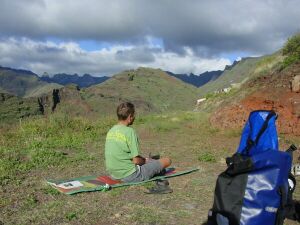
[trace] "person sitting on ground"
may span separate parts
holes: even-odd
[[[139,141],[136,133],[134,129],[129,126],[133,124],[135,117],[135,108],[133,104],[129,102],[125,102],[120,104],[117,109],[118,124],[114,125],[107,133],[105,147],[105,162],[107,171],[113,179],[118,179],[124,182],[138,182],[148,180],[162,173],[165,169],[171,165],[171,160],[168,158],[153,159],[149,158],[145,158],[140,155]]]

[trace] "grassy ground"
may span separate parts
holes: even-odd
[[[38,118],[25,120],[13,126],[0,125],[0,221],[6,224],[131,224],[201,224],[206,220],[208,210],[212,205],[214,187],[217,176],[226,167],[224,158],[234,152],[239,142],[240,130],[229,130],[225,131],[214,128],[208,122],[208,114],[196,112],[180,112],[160,115],[150,115],[137,118],[134,127],[140,136],[141,146],[144,155],[159,153],[172,158],[174,167],[188,168],[195,167],[201,168],[198,172],[170,179],[170,184],[174,191],[172,194],[157,196],[143,194],[148,185],[126,187],[112,190],[104,193],[100,192],[87,193],[68,196],[58,193],[45,183],[46,178],[61,179],[89,175],[104,174],[104,145],[105,135],[108,130],[115,122],[114,118],[108,117],[93,121],[83,118],[69,118],[63,115],[53,115],[47,118]],[[292,141],[299,145],[300,138],[280,136],[281,147],[285,149]],[[297,189],[296,196],[300,199],[300,193]],[[286,221],[286,225],[295,224],[290,221]]]

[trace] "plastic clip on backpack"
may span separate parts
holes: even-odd
[[[216,183],[213,208],[209,212],[207,224],[218,225],[282,225],[286,215],[287,206],[291,201],[292,190],[289,186],[288,178],[290,173],[292,161],[292,152],[287,152],[279,151],[278,146],[278,139],[275,122],[277,118],[277,114],[273,111],[260,110],[251,112],[243,130],[239,146],[236,153],[233,156],[226,159],[227,165],[227,169],[219,175]]]

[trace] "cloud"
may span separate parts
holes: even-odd
[[[178,0],[163,0],[159,1],[137,0],[90,0],[86,1],[74,0],[44,0],[24,1],[2,0],[0,12],[0,32],[2,36],[22,36],[37,39],[41,39],[49,37],[57,37],[62,39],[73,40],[89,39],[119,43],[137,43],[146,41],[147,34],[162,39],[167,50],[182,52],[184,47],[192,47],[197,54],[215,55],[225,51],[247,51],[257,53],[271,52],[280,47],[287,37],[300,30],[300,8],[297,1],[291,0],[262,1],[256,0],[235,1],[231,0],[226,1],[210,0],[199,1],[195,0],[182,1]]]
[[[0,62],[4,65],[14,67],[18,64],[18,68],[26,68],[40,75],[44,72],[51,74],[59,73],[63,72],[68,73],[80,73],[78,74],[89,73],[95,75],[112,75],[123,70],[136,68],[141,66],[159,68],[177,73],[186,73],[187,71],[199,74],[208,70],[223,69],[230,61],[222,58],[218,59],[209,59],[201,58],[193,53],[192,49],[186,47],[184,55],[171,52],[167,52],[162,49],[153,46],[117,45],[110,48],[105,48],[95,51],[86,51],[80,48],[78,44],[74,42],[68,42],[57,44],[53,42],[47,42],[35,41],[30,39],[24,38],[18,40],[14,38],[11,38],[0,41]]]
[[[2,54],[0,64],[29,67],[36,71],[46,68],[50,71],[82,71],[100,73],[107,73],[131,66],[135,67],[142,64],[167,66],[172,64],[167,61],[171,58],[177,62],[173,64],[174,70],[181,71],[184,67],[189,72],[202,71],[199,67],[217,69],[227,61],[221,56],[239,53],[250,56],[271,53],[280,48],[290,35],[300,31],[300,8],[296,0],[246,0],[242,1],[228,0],[224,1],[214,0],[205,0],[201,1],[193,0],[162,0],[158,1],[140,0],[89,0],[85,1],[77,0],[22,0],[0,0],[0,37],[3,49],[12,47],[16,53]],[[76,44],[89,41],[108,44],[110,50],[100,49],[92,49],[89,53]],[[20,53],[25,49],[32,54],[25,60]],[[159,46],[150,45],[149,36],[154,40],[159,40]],[[55,44],[48,41],[54,39],[61,40]],[[193,53],[187,55],[187,49]],[[212,68],[211,64],[215,63],[216,67]]]
[[[136,47],[134,48],[133,48],[125,50],[118,50],[116,53],[116,60],[126,62],[146,63],[150,63],[156,60],[153,53],[156,51],[159,51],[159,49],[157,49],[146,47]]]

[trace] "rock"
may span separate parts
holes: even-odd
[[[292,100],[292,112],[293,114],[298,116],[299,118],[300,114],[300,96],[295,96]]]
[[[115,216],[115,218],[120,218],[122,214],[121,213],[117,213],[113,216]]]
[[[300,75],[298,75],[294,77],[291,83],[292,85],[292,91],[295,92],[300,92]]]
[[[196,209],[198,206],[197,204],[190,203],[186,203],[185,205],[184,203],[184,208],[190,210]]]

